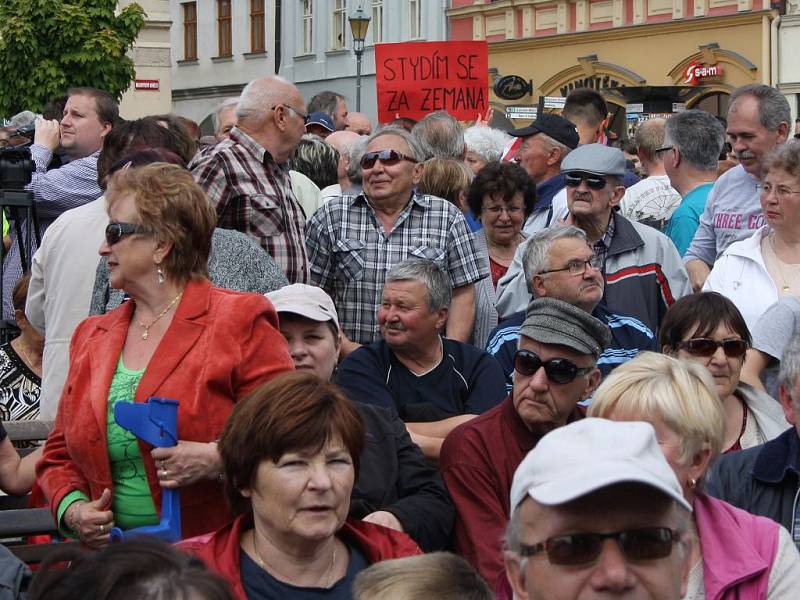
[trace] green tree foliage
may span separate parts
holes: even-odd
[[[39,111],[46,102],[66,93],[68,87],[89,86],[105,90],[118,99],[126,91],[135,75],[133,61],[126,55],[144,24],[144,10],[137,4],[130,4],[116,13],[117,2],[113,0],[0,0],[0,115],[10,116],[24,109]]]

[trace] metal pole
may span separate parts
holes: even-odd
[[[361,64],[363,51],[361,52],[356,52],[357,56],[356,95],[356,111],[359,112],[361,111]]]

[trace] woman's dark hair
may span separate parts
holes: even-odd
[[[31,277],[30,273],[25,273],[19,278],[12,291],[12,305],[15,311],[20,309],[24,314],[25,309],[29,285]]]
[[[700,292],[685,296],[675,302],[667,311],[662,321],[659,333],[659,343],[662,349],[667,347],[671,353],[676,350],[681,341],[694,337],[708,337],[722,324],[726,325],[750,345],[752,341],[751,335],[742,314],[730,299],[716,292]]]
[[[526,218],[530,215],[536,202],[536,187],[535,183],[521,166],[514,162],[508,161],[494,161],[486,164],[477,174],[473,180],[467,196],[467,203],[472,212],[476,217],[480,216],[484,197],[499,195],[506,201],[510,201],[517,193],[521,194],[524,202],[524,213]]]
[[[234,407],[218,444],[225,477],[225,493],[231,508],[237,512],[243,512],[250,507],[249,499],[242,497],[240,490],[253,487],[259,464],[265,459],[277,463],[284,454],[297,451],[316,452],[334,438],[339,438],[350,455],[357,477],[360,458],[365,442],[365,433],[363,421],[353,404],[340,388],[309,373],[291,372],[275,378],[259,387]]]
[[[234,596],[228,584],[219,576],[207,570],[202,561],[154,538],[143,537],[119,544],[113,544],[96,553],[88,553],[72,544],[51,555],[36,574],[28,592],[28,600],[233,600]]]

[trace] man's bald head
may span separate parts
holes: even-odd
[[[345,130],[332,133],[324,140],[338,151],[340,155],[350,155],[352,149],[360,140],[362,136],[352,131]]]
[[[296,86],[281,76],[268,76],[250,82],[244,89],[240,98],[236,113],[238,123],[253,126],[264,121],[268,113],[278,105],[287,105],[293,109],[305,112],[302,95]]]
[[[371,135],[373,128],[370,120],[365,113],[358,112],[350,112],[348,115],[346,129],[361,135]]]

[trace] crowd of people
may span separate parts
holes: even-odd
[[[100,89],[71,88],[51,118],[38,118],[30,151],[35,167],[31,180],[42,243],[26,248],[13,232],[4,259],[4,313],[18,324],[20,336],[0,346],[0,412],[4,420],[55,419],[48,441],[22,458],[0,426],[0,488],[49,507],[61,539],[70,540],[40,569],[27,590],[30,598],[376,599],[401,598],[545,599],[648,597],[655,599],[789,599],[800,593],[800,141],[790,140],[790,108],[779,90],[755,83],[733,91],[725,119],[694,109],[641,123],[632,139],[606,143],[608,108],[600,93],[585,88],[570,93],[560,114],[540,114],[528,127],[500,132],[487,113],[468,128],[444,111],[376,126],[333,91],[306,100],[290,81],[272,75],[252,81],[215,111],[213,138],[176,114],[121,120],[115,100]],[[178,400],[174,445],[156,448],[127,427],[120,413],[153,397]],[[180,493],[180,528],[174,545],[143,537],[117,544],[112,533],[158,525],[166,490]],[[20,251],[32,254],[31,272],[24,274]],[[18,585],[30,575],[22,565],[14,577]]]

